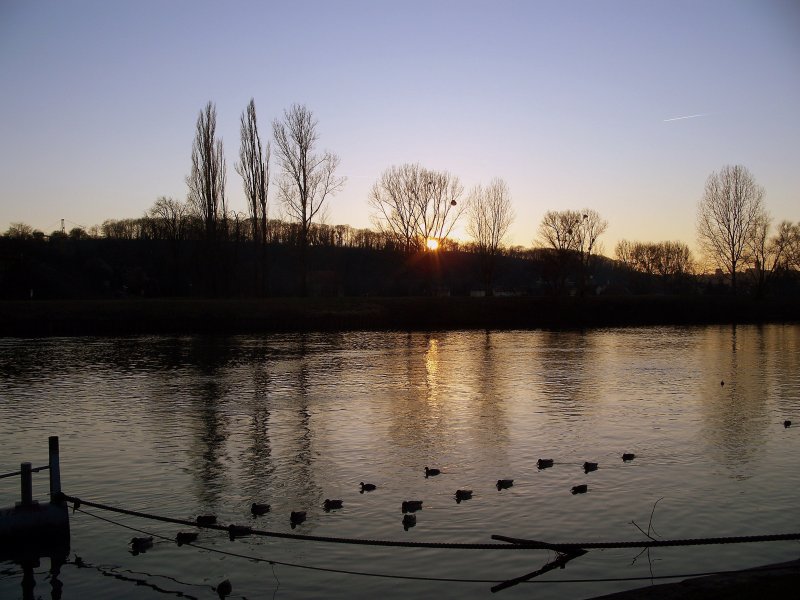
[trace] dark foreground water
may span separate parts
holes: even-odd
[[[371,333],[284,335],[253,337],[0,340],[0,473],[16,470],[21,462],[46,463],[48,435],[60,435],[64,491],[86,499],[182,519],[215,512],[222,523],[240,523],[279,532],[400,541],[489,542],[492,534],[560,542],[644,540],[640,527],[655,537],[672,538],[800,532],[800,326],[607,329],[582,333],[519,332]],[[180,527],[88,509],[71,515],[71,550],[59,576],[62,598],[217,598],[212,587],[227,577],[233,584],[232,598],[490,597],[492,584],[536,570],[556,556],[551,551],[382,548],[251,537],[231,541],[221,532],[202,531],[196,548],[158,538],[147,553],[131,555],[128,541],[141,532],[172,539]],[[594,550],[561,569],[498,594],[508,598],[581,598],[649,584],[651,577],[741,568],[798,558],[800,542],[688,548]],[[22,597],[22,569],[13,562],[0,563],[0,599]],[[46,558],[35,571],[35,596],[55,598]],[[401,501],[423,499],[415,528],[403,530]],[[0,480],[0,507],[18,500],[17,478]],[[254,520],[248,509],[253,501],[270,503],[273,511]],[[34,475],[34,496],[46,499],[47,474]],[[307,510],[307,521],[292,531],[289,512]],[[457,504],[453,496],[457,488],[473,489],[473,498]],[[343,499],[343,509],[324,512],[325,498]],[[512,488],[499,491],[494,485],[499,478],[514,478]],[[554,458],[553,468],[537,470],[537,458]],[[379,489],[360,495],[360,481],[373,482]],[[442,475],[425,479],[424,466],[441,468]],[[598,461],[599,470],[585,475],[583,461]],[[571,487],[588,483],[588,493],[572,495]],[[632,462],[621,461],[623,451],[637,454]]]

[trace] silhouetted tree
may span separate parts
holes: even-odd
[[[190,208],[184,203],[176,200],[171,197],[159,196],[153,205],[147,212],[148,217],[155,222],[160,239],[170,240],[177,244],[186,237],[187,220],[186,218]]]
[[[314,152],[318,138],[317,123],[308,107],[296,104],[284,112],[283,120],[274,119],[273,130],[278,164],[282,172],[281,177],[277,181],[279,195],[289,216],[297,221],[300,226],[299,244],[301,253],[300,284],[301,295],[307,295],[307,264],[308,234],[312,222],[324,205],[328,197],[341,189],[345,181],[345,177],[337,177],[335,173],[339,163],[339,157],[328,150],[317,156]]]
[[[379,230],[392,237],[405,252],[423,250],[428,240],[433,239],[443,245],[468,204],[459,202],[463,193],[463,187],[457,177],[445,172],[439,172],[426,169],[417,164],[405,164],[387,169],[373,187],[370,195],[369,202],[374,211],[372,217],[374,223]]]
[[[628,241],[623,239],[618,242],[615,249],[616,259],[621,262],[632,272],[640,275],[632,278],[647,290],[655,277],[664,285],[673,287],[679,284],[685,284],[694,270],[694,263],[689,247],[684,243],[675,241],[649,242]]]
[[[788,221],[783,221],[779,227],[778,237],[785,239],[785,250],[782,268],[786,270],[793,269],[800,270],[800,222],[793,224]]]
[[[582,221],[581,212],[570,210],[564,211],[549,211],[545,213],[539,227],[539,242],[541,246],[550,248],[560,251],[576,250],[578,236],[577,232],[578,228]]]
[[[30,225],[20,222],[15,222],[10,224],[4,235],[9,238],[18,239],[27,239],[33,236],[34,230]]]
[[[224,220],[227,211],[225,194],[226,174],[226,167],[222,140],[216,140],[216,111],[214,103],[208,102],[205,108],[200,113],[197,120],[195,138],[192,150],[192,165],[190,174],[186,179],[189,189],[189,200],[203,221],[206,241],[213,244],[216,240],[221,221]]]
[[[729,274],[731,279],[731,287],[735,294],[737,283],[737,272],[742,262],[746,262],[748,257],[749,243],[753,239],[755,230],[764,219],[763,197],[765,192],[755,181],[754,176],[742,165],[732,166],[728,165],[710,175],[706,182],[704,194],[698,205],[697,222],[698,242],[706,257]]]
[[[769,238],[769,231],[771,220],[765,211],[758,217],[752,233],[747,242],[747,253],[752,265],[751,271],[757,295],[763,295],[770,280],[777,271],[788,268],[792,260],[793,244],[797,243],[798,230],[788,220],[781,223],[775,236]]]
[[[141,219],[123,219],[117,220],[109,219],[103,222],[99,229],[103,237],[114,239],[134,240],[135,239],[154,239],[163,237],[160,233],[154,230],[153,221],[148,216]]]
[[[487,188],[478,185],[471,192],[467,215],[468,219],[466,230],[474,239],[481,262],[486,293],[487,296],[493,296],[492,284],[496,261],[503,239],[507,233],[514,218],[509,190],[505,181],[499,178],[494,178]]]
[[[631,242],[627,240],[622,240],[616,245],[615,252],[616,258],[622,262],[629,268],[638,272],[652,275],[671,276],[683,275],[691,272],[693,263],[689,247],[685,243],[668,241],[662,242]]]
[[[227,210],[225,194],[226,174],[226,167],[222,140],[216,140],[216,111],[214,103],[208,102],[204,110],[200,112],[197,120],[195,138],[192,150],[192,165],[190,174],[186,179],[189,189],[188,199],[203,223],[205,250],[205,266],[202,270],[205,275],[210,294],[217,294],[221,255],[218,240],[221,232],[227,232]]]
[[[270,142],[263,150],[258,129],[254,99],[251,99],[240,119],[241,144],[240,149],[240,162],[235,165],[236,170],[242,178],[250,217],[252,238],[258,248],[254,284],[262,295],[265,291],[265,278],[267,231],[267,210],[269,179]]]
[[[89,237],[85,230],[80,227],[75,227],[70,230],[68,234],[69,238],[73,240],[77,240],[84,239]]]
[[[551,248],[550,259],[555,262],[550,267],[556,279],[557,287],[561,287],[572,263],[577,263],[580,293],[584,291],[586,279],[590,274],[594,258],[602,249],[598,240],[607,227],[607,222],[593,209],[584,209],[580,211],[571,210],[559,211],[548,211],[544,216],[539,227],[539,244],[545,248]]]

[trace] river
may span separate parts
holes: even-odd
[[[235,523],[281,533],[413,542],[492,543],[491,534],[556,542],[664,539],[800,532],[800,325],[747,326],[617,328],[577,332],[363,332],[253,336],[0,339],[0,474],[18,469],[21,462],[47,463],[47,436],[60,436],[63,491],[86,500],[182,519],[214,513],[222,524]],[[71,550],[53,585],[47,558],[34,570],[35,594],[44,598],[217,598],[213,588],[227,578],[234,587],[230,598],[384,597],[487,598],[494,584],[537,570],[557,556],[554,551],[360,546],[249,536],[231,541],[224,532],[202,531],[195,547],[171,542],[181,527],[84,507],[71,515]],[[561,568],[498,593],[506,598],[582,598],[671,580],[660,577],[749,567],[798,558],[800,542],[673,548],[592,550]],[[22,597],[22,568],[13,562],[0,563],[0,598]],[[0,480],[0,507],[20,499],[17,478]],[[403,528],[402,501],[423,500],[414,527]],[[132,537],[155,535],[153,548],[134,555],[128,543]],[[47,474],[34,474],[34,497],[46,500]],[[270,503],[271,511],[257,518],[249,514],[252,502]],[[307,521],[292,528],[290,511],[307,511]],[[344,500],[342,509],[323,510],[325,498]],[[472,498],[456,503],[455,490],[472,489]],[[537,469],[538,458],[553,458],[552,468]],[[514,479],[513,486],[498,491],[497,479]],[[360,494],[361,481],[376,484],[377,490]],[[598,462],[598,470],[584,473],[584,461]],[[426,479],[425,466],[443,471]],[[588,492],[573,494],[571,488],[584,484]]]

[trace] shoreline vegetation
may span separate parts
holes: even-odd
[[[502,330],[523,329],[569,330],[608,327],[663,325],[690,325],[800,322],[800,305],[795,298],[756,298],[729,296],[602,296],[598,297],[431,297],[182,299],[112,299],[2,301],[0,305],[0,337],[232,334],[253,334],[328,331],[424,331],[474,329]]]

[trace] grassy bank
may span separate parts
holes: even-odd
[[[758,301],[748,298],[712,297],[666,297],[609,297],[575,298],[526,297],[512,298],[290,298],[210,300],[202,299],[139,299],[0,302],[0,336],[40,336],[233,333],[254,333],[302,331],[368,330],[518,329],[566,329],[637,325],[783,322],[800,322],[800,303],[790,298]]]

